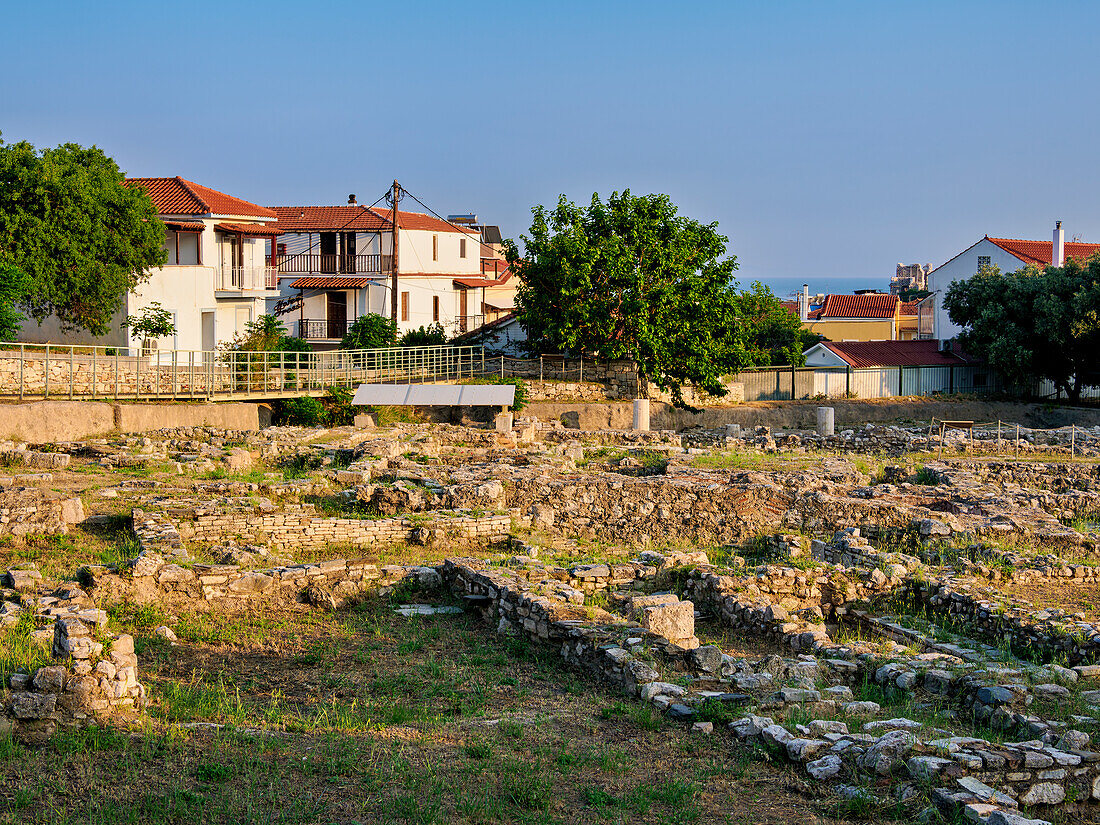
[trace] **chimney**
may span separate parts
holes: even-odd
[[[809,291],[808,284],[803,284],[803,288],[798,300],[799,312],[800,320],[804,322],[808,320],[809,304]]]
[[[356,205],[357,201],[356,200],[356,195],[351,193],[348,197],[348,205]]]
[[[1053,234],[1052,263],[1053,267],[1062,267],[1065,262],[1064,239],[1064,232],[1061,221],[1057,221]]]

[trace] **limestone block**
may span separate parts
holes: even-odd
[[[646,629],[675,642],[694,638],[694,605],[690,600],[677,603],[651,606],[645,609],[642,614],[640,623]]]

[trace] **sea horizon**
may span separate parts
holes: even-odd
[[[737,277],[740,289],[749,289],[754,281],[758,281],[771,289],[774,294],[781,299],[791,297],[802,291],[803,284],[808,284],[811,295],[820,293],[849,294],[857,290],[874,289],[888,293],[890,284],[890,276],[880,277],[850,276],[765,276],[756,278],[744,277]]]

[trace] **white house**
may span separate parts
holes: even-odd
[[[274,225],[277,216],[271,210],[178,177],[125,179],[125,185],[146,190],[166,228],[165,247],[169,258],[163,267],[153,270],[148,280],[125,296],[107,334],[97,338],[84,331],[62,332],[56,318],[47,318],[40,326],[30,319],[23,324],[18,340],[33,343],[95,344],[139,351],[141,342],[132,341],[120,322],[156,301],[173,314],[176,330],[175,337],[158,342],[159,349],[212,350],[245,329],[245,325],[265,313],[267,297],[277,295],[274,271],[265,263],[265,247],[279,232]]]
[[[354,194],[344,206],[273,206],[282,235],[277,244],[276,262],[280,301],[273,307],[292,333],[321,347],[335,346],[356,318],[368,312],[390,317],[392,305],[393,237],[391,210],[365,207],[356,203]],[[427,214],[399,211],[397,313],[399,332],[439,323],[450,336],[485,324],[486,316],[494,317],[511,310],[516,279],[488,253],[479,233]]]
[[[943,297],[953,281],[964,281],[975,275],[982,266],[996,266],[1003,272],[1015,272],[1029,264],[1039,266],[1062,266],[1068,257],[1083,260],[1100,251],[1100,244],[1072,242],[1065,242],[1061,222],[1057,221],[1051,242],[1001,238],[986,236],[928,274],[928,289],[933,293],[921,301],[918,307],[918,338],[946,340],[956,337],[963,329],[952,322],[943,306]]]

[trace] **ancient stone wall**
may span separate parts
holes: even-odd
[[[31,534],[43,534],[50,535],[67,533],[70,525],[84,520],[83,504],[79,498],[66,498],[63,494],[37,487],[0,487],[0,535],[21,536]]]
[[[358,546],[384,545],[408,541],[419,543],[448,539],[467,542],[488,543],[505,539],[512,525],[512,514],[496,514],[479,517],[434,515],[416,518],[361,519],[318,516],[311,507],[290,505],[286,509],[273,512],[259,513],[242,509],[211,509],[198,512],[193,519],[179,519],[179,533],[184,539],[214,543],[229,537],[260,543],[270,543],[276,549],[303,547],[324,547],[331,544],[350,544]]]
[[[55,621],[52,654],[57,663],[39,668],[31,673],[14,673],[9,680],[10,693],[6,697],[0,694],[0,734],[6,728],[20,741],[43,742],[60,729],[81,727],[104,721],[114,714],[144,710],[146,690],[137,680],[137,658],[134,652],[133,638],[127,634],[105,635],[106,614],[99,610],[86,610],[80,615],[59,616]]]

